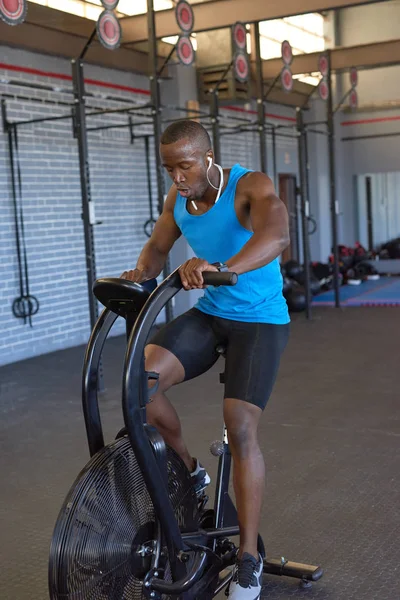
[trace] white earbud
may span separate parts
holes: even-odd
[[[208,160],[209,166],[212,166],[212,158],[210,157],[208,157]]]

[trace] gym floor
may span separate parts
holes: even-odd
[[[267,484],[261,532],[270,556],[323,565],[325,577],[310,590],[300,590],[297,581],[266,576],[262,598],[273,600],[297,597],[324,600],[395,600],[400,597],[398,562],[400,551],[400,474],[399,357],[400,321],[397,308],[364,308],[339,310],[320,308],[314,310],[314,320],[308,324],[302,314],[294,317],[291,340],[284,357],[278,381],[260,428],[260,439],[268,469]],[[69,488],[88,458],[80,400],[80,379],[83,351],[81,347],[40,357],[1,368],[1,495],[0,596],[2,600],[43,600],[47,598],[47,564],[49,543],[58,511]],[[221,388],[218,383],[219,362],[210,372],[198,379],[175,388],[170,394],[180,415],[192,455],[200,457],[215,478],[218,461],[208,453],[209,444],[221,434]],[[104,360],[106,391],[100,398],[107,439],[111,439],[122,425],[119,401],[119,387],[124,339],[116,337],[107,342]]]

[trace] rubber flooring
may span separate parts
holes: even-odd
[[[277,384],[260,426],[260,440],[268,471],[261,531],[269,556],[322,565],[325,572],[323,579],[308,590],[300,590],[295,580],[266,576],[262,599],[279,600],[296,598],[318,600],[398,600],[400,596],[399,572],[400,538],[400,450],[399,355],[400,321],[392,310],[380,308],[334,310],[317,308],[312,323],[299,314],[294,318],[290,342],[284,356]],[[0,368],[1,395],[0,450],[1,487],[0,500],[0,600],[43,600],[47,598],[47,559],[52,530],[63,500],[77,474],[89,459],[80,402],[80,376],[84,349],[79,347]],[[221,387],[218,382],[219,363],[208,373],[171,391],[170,397],[179,412],[191,453],[201,458],[214,479],[218,461],[208,452],[209,444],[221,434]],[[121,337],[107,341],[104,358],[106,392],[100,398],[106,438],[110,441],[122,424],[119,397],[119,386],[124,343]]]

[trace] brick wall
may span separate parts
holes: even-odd
[[[39,299],[40,311],[33,319],[33,328],[13,316],[11,309],[13,299],[19,295],[15,232],[7,140],[3,132],[0,136],[0,270],[1,275],[0,300],[0,365],[40,354],[86,342],[90,331],[85,256],[77,143],[72,134],[71,119],[19,126],[18,130],[26,240],[29,266],[31,293]],[[127,128],[89,133],[89,150],[92,193],[96,208],[96,218],[103,223],[95,227],[95,245],[98,276],[117,276],[126,268],[134,266],[139,252],[146,241],[143,225],[149,214],[146,168],[144,156],[144,140],[137,140],[132,146]],[[10,80],[71,88],[71,81],[4,69],[0,70],[0,93],[6,96],[7,115],[10,122],[66,114],[70,110],[67,106],[47,105],[21,98],[23,95],[72,103],[72,94],[33,90],[23,86],[11,84]],[[99,94],[97,98],[87,98],[88,106],[108,108],[122,106],[125,98],[137,103],[145,103],[149,98],[145,95],[88,84],[87,91]],[[20,52],[7,50],[7,63],[70,74],[69,62]],[[114,73],[98,68],[86,68],[85,77],[121,83],[121,73]],[[127,116],[107,115],[88,119],[88,126],[127,123]],[[146,88],[146,79],[124,84]],[[105,100],[104,94],[118,96],[122,100]],[[114,333],[123,332],[123,322],[117,325]],[[154,168],[152,164],[153,194],[155,190]],[[139,131],[149,130],[142,126]]]

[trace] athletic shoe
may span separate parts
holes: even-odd
[[[211,481],[210,477],[204,468],[198,460],[194,459],[196,463],[196,468],[191,474],[193,484],[197,496],[201,496],[205,488],[209,485]]]
[[[233,573],[233,577],[231,581],[227,592],[228,600],[257,600],[261,597],[263,566],[263,562],[261,556],[259,557],[259,561],[254,557],[248,553],[244,553],[241,559],[236,562]]]

